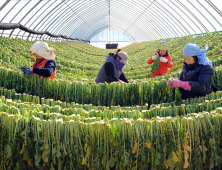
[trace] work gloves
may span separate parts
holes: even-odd
[[[152,60],[156,60],[157,58],[157,56],[155,54],[153,57],[152,55]]]
[[[27,69],[25,66],[19,66],[18,68],[22,70],[23,73],[25,73]]]
[[[158,58],[160,59],[160,62],[168,63],[168,60],[165,58],[163,57]],[[152,56],[152,60],[156,60],[157,59],[157,55],[153,55],[155,56]]]
[[[176,78],[174,78],[174,80],[169,79],[168,82],[168,86],[171,88],[179,87],[180,88],[184,88],[182,89],[186,90],[190,91],[191,90],[191,86],[189,85],[189,81],[181,81]]]
[[[130,84],[130,83],[131,82],[127,83],[119,79],[119,83]]]
[[[31,72],[31,67],[27,69],[25,66],[20,66],[17,68],[21,69],[27,79],[29,75],[32,71]]]
[[[27,69],[26,68],[26,72],[24,74],[27,79],[30,73],[31,75],[31,69],[30,71],[31,67]]]
[[[168,63],[168,60],[166,58],[162,57],[160,57],[160,62]]]

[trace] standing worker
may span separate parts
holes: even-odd
[[[37,41],[30,49],[30,53],[32,57],[36,59],[35,63],[29,68],[27,70],[25,66],[21,66],[18,68],[22,69],[26,77],[28,78],[29,75],[39,75],[40,77],[53,79],[55,78],[56,70],[56,64],[54,60],[55,59],[55,55],[53,51],[54,50],[53,48],[49,48],[47,43],[39,41]]]
[[[211,83],[214,70],[210,61],[206,55],[204,54],[207,50],[208,48],[208,44],[205,45],[205,49],[200,50],[198,45],[194,44],[188,44],[184,47],[183,54],[184,58],[184,62],[183,69],[179,78],[169,79],[168,82],[168,86],[171,88],[179,87],[182,94],[182,98],[183,100],[191,98],[199,97],[200,96],[204,96],[212,92],[211,87]]]
[[[116,53],[117,54],[111,53],[110,53],[108,57],[107,57],[105,62],[100,69],[97,75],[97,77],[95,81],[98,85],[98,83],[103,83],[107,82],[108,83],[115,82],[119,81],[121,84],[121,82],[125,83],[129,83],[129,82],[125,76],[122,70],[124,66],[124,65],[128,65],[127,59],[128,61],[128,54],[124,52],[120,50],[122,49],[118,49]]]
[[[159,47],[156,51],[155,53],[147,62],[149,65],[153,63],[154,63],[154,62],[157,58],[158,55],[155,54],[158,53],[159,55],[159,68],[156,69],[156,73],[151,72],[151,77],[160,76],[161,76],[166,73],[168,73],[168,68],[172,68],[173,66],[172,60],[170,55],[169,54],[168,45],[169,47],[170,43],[164,42],[160,42]]]

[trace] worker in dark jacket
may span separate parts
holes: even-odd
[[[24,73],[27,78],[28,78],[29,75],[37,75],[40,77],[53,79],[55,78],[56,70],[55,55],[53,51],[54,50],[53,48],[49,48],[47,43],[39,41],[36,41],[30,49],[30,53],[32,57],[36,59],[35,63],[29,68],[27,70],[26,67],[22,66],[19,67]]]
[[[128,65],[127,59],[128,61],[128,54],[124,52],[120,50],[122,49],[118,49],[116,54],[114,56],[114,53],[110,53],[105,62],[100,69],[97,75],[97,77],[95,81],[97,83],[103,83],[107,82],[108,83],[115,82],[119,81],[121,84],[121,82],[125,83],[129,83],[129,82],[125,76],[122,70],[124,66],[124,65]]]
[[[198,45],[194,44],[188,44],[184,47],[183,54],[184,58],[184,62],[183,69],[179,78],[174,78],[174,80],[169,79],[168,82],[169,87],[172,88],[179,87],[182,94],[182,99],[193,98],[201,96],[204,96],[212,92],[211,87],[211,79],[213,75],[214,70],[210,61],[206,55],[204,54],[207,50],[208,48],[208,44],[205,45],[205,49],[201,50],[199,49]]]

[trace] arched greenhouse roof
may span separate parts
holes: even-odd
[[[98,33],[110,27],[121,32],[131,39],[132,42],[138,42],[189,35],[222,30],[222,0],[137,0],[74,0],[59,0],[55,1],[47,0],[24,0],[22,1],[0,0],[0,23],[15,23],[20,24],[30,29],[37,31],[47,31],[53,34],[61,34],[70,37],[85,40],[89,40]],[[12,29],[10,30],[0,30],[0,34],[4,35],[20,37],[28,37],[32,39],[52,38],[48,34],[40,35],[35,35],[19,29]]]

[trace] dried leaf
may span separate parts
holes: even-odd
[[[22,150],[20,152],[21,156],[24,152],[25,148],[25,144],[23,144]]]
[[[32,163],[27,165],[29,167],[33,166],[33,161]]]
[[[134,155],[137,151],[138,146],[137,139],[135,139],[134,144],[135,142],[132,152]]]
[[[186,150],[190,152],[191,152],[191,147],[187,145],[184,145],[184,150]]]
[[[164,161],[164,165],[168,170],[168,164],[167,166],[166,161]]]
[[[184,159],[187,160],[189,159],[189,154],[185,149],[184,154]]]
[[[41,154],[39,153],[38,159],[39,157],[38,162],[42,161],[41,160]]]
[[[202,148],[202,145],[199,145],[200,150],[202,153],[204,148],[204,152],[205,151],[209,150],[204,146]]]
[[[87,152],[87,143],[85,143],[84,147],[84,151]]]
[[[174,162],[178,162],[179,160],[175,152],[173,150],[173,157],[172,159]]]
[[[25,160],[26,161],[28,166],[32,166],[33,164],[33,159],[31,158],[27,149],[25,149],[23,156],[23,160]]]
[[[145,144],[148,149],[151,149],[152,145],[152,143],[147,141],[146,140]]]
[[[183,113],[184,109],[184,105],[181,105],[181,110]]]
[[[82,159],[82,165],[86,165],[86,162],[84,156]]]
[[[184,150],[184,155],[185,163],[183,168],[187,168],[189,165],[188,158],[189,160],[189,154],[187,150]]]
[[[44,150],[43,154],[42,155],[42,159],[45,160],[43,161],[47,163],[49,160],[47,156],[47,150]]]

